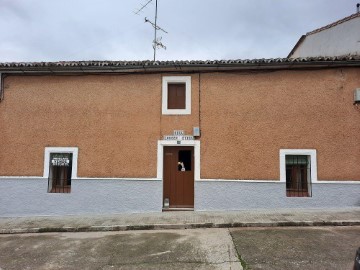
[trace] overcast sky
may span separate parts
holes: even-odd
[[[157,60],[175,60],[244,59],[286,57],[302,34],[350,15],[356,12],[356,4],[360,0],[191,0],[158,0],[158,24],[169,33],[159,33],[166,48],[157,51]],[[144,21],[145,16],[154,21],[155,0],[151,3],[137,16],[133,12],[150,0],[0,0],[0,62],[25,61],[95,60],[151,60],[153,56],[152,42],[154,35],[152,26]]]

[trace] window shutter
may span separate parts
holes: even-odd
[[[168,109],[186,109],[186,92],[185,83],[169,83],[168,86]]]

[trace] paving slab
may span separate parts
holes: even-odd
[[[70,269],[160,269],[210,269],[219,270],[226,269],[241,270],[242,268],[231,237],[227,229],[200,229],[198,230],[164,230],[117,232],[94,232],[27,234],[0,235],[0,268],[9,270],[26,269]]]
[[[172,229],[213,228],[257,227],[296,226],[351,226],[360,225],[360,207],[350,207],[352,208],[330,209],[264,209],[241,211],[210,211],[206,212],[200,211],[184,211],[128,214],[96,215],[54,216],[8,217],[0,217],[0,234],[17,233],[56,232],[75,232],[98,231],[116,231],[139,230]]]

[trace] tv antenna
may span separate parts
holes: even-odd
[[[145,16],[145,23],[149,23],[154,29],[154,33],[153,48],[154,52],[153,57],[154,61],[156,61],[156,51],[161,48],[166,50],[166,46],[162,44],[161,39],[162,41],[162,37],[157,37],[157,31],[161,31],[165,33],[169,33],[168,32],[159,26],[157,24],[157,16],[158,4],[158,0],[148,0],[145,4],[141,4],[141,7],[137,10],[134,12],[137,16],[138,15],[152,2],[155,1],[155,21],[153,22],[148,19]]]

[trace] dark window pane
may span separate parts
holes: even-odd
[[[308,164],[309,162],[308,156],[304,155],[286,155],[286,165],[290,165],[295,164],[297,165],[302,164]]]
[[[309,157],[305,155],[286,155],[285,160],[286,158],[286,189],[288,197],[309,197],[310,195],[309,191],[311,183],[310,176],[310,166]]]
[[[185,83],[169,83],[168,86],[168,109],[185,109],[186,107],[186,88]]]
[[[180,150],[178,156],[178,171],[191,171],[191,150]]]
[[[55,193],[70,193],[71,183],[72,163],[73,153],[50,153],[49,180],[49,184],[48,192]]]

